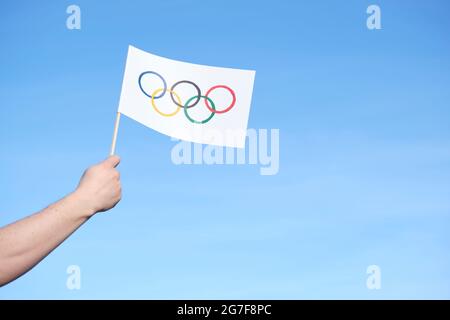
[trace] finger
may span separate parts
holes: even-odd
[[[120,163],[120,157],[116,155],[114,155],[109,157],[105,160],[103,162],[104,165],[109,167],[114,168]]]

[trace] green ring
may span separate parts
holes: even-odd
[[[211,120],[215,114],[216,113],[211,113],[211,114],[208,118],[204,119],[206,120],[198,121],[190,117],[188,113],[188,109],[187,107],[192,100],[198,98],[199,96],[197,95],[192,97],[186,101],[184,109],[184,113],[188,120],[192,122],[193,123],[200,124],[204,124]],[[207,99],[210,103],[213,110],[216,110],[215,107],[214,103],[209,97],[201,95],[200,98],[202,98]]]

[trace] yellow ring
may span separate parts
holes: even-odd
[[[164,113],[159,110],[156,106],[154,101],[154,97],[160,92],[164,90],[164,88],[158,88],[151,94],[152,98],[151,99],[152,105],[156,112],[157,112],[161,115],[166,117],[170,117],[175,115],[179,112],[181,108],[178,105],[175,111],[171,113]],[[166,89],[165,92],[168,92],[174,94],[177,99],[180,105],[182,105],[181,100],[177,93],[172,90],[168,89]]]

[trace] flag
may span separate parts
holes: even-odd
[[[132,46],[129,46],[118,111],[122,114],[140,123],[161,133],[177,139],[199,143],[241,148],[245,147],[245,140],[252,95],[255,71],[216,67],[189,63],[169,59],[148,53]]]

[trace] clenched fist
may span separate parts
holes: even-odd
[[[0,287],[14,280],[35,266],[93,215],[97,212],[109,210],[115,206],[121,199],[121,189],[119,173],[116,168],[120,161],[120,157],[112,156],[104,161],[86,170],[82,177],[76,190],[60,200],[50,205],[46,208],[32,215],[4,227],[0,227]]]
[[[120,175],[116,167],[120,162],[120,157],[113,155],[102,162],[91,167],[86,170],[83,175],[75,192],[89,209],[91,214],[108,210],[114,207],[121,200],[121,192]]]

